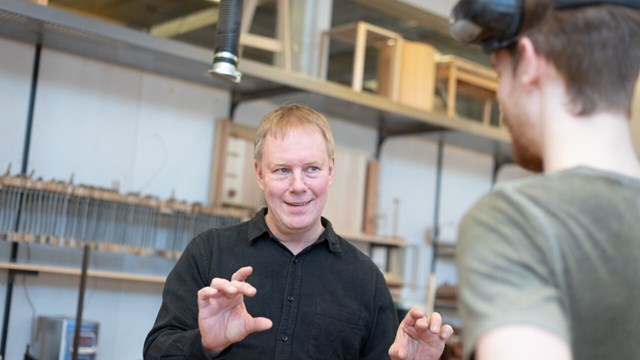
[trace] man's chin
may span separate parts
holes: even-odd
[[[513,151],[513,157],[515,162],[520,166],[525,169],[534,173],[539,173],[543,172],[544,168],[544,164],[542,159],[540,156],[536,156],[530,153],[526,154],[519,153],[518,151]]]

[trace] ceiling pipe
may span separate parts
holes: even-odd
[[[237,66],[239,58],[238,49],[241,25],[241,20],[243,9],[243,0],[220,0],[220,6],[219,17],[216,32],[216,44],[212,67],[209,73],[213,76],[219,76],[226,80],[230,80],[235,83],[239,83],[241,79],[242,73],[237,70]]]

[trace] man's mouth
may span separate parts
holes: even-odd
[[[299,207],[304,206],[310,203],[313,200],[309,200],[305,202],[286,202],[285,200],[285,204],[289,205],[290,206]]]

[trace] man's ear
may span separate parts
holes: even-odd
[[[264,183],[263,172],[261,167],[258,163],[257,160],[254,160],[254,169],[257,176],[257,178],[258,184],[261,190],[264,191]]]
[[[332,156],[329,160],[329,184],[330,186],[333,182],[334,173],[335,165],[335,156]]]
[[[531,40],[527,37],[521,37],[518,42],[518,48],[520,55],[519,71],[517,73],[517,79],[525,88],[529,88],[537,83],[540,77],[541,65],[541,60]]]

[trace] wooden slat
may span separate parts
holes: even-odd
[[[370,235],[375,235],[377,231],[377,220],[378,212],[377,208],[378,204],[378,191],[379,169],[380,165],[378,160],[370,160],[367,166],[366,184],[365,197],[363,233]]]
[[[402,247],[406,245],[406,241],[402,238],[398,237],[383,237],[370,235],[362,233],[347,232],[343,232],[336,228],[336,233],[343,237],[345,239],[351,241],[361,242],[371,244],[380,245],[395,246]]]
[[[222,207],[223,200],[222,195],[224,170],[226,166],[227,147],[231,126],[230,120],[225,118],[226,119],[219,119],[216,125],[215,132],[215,138],[213,148],[210,182],[209,193],[209,205],[216,208]]]
[[[166,280],[166,276],[150,275],[146,275],[130,273],[96,270],[88,270],[86,274],[90,277],[118,280],[121,280],[163,284]],[[80,276],[82,271],[78,268],[72,268],[43,265],[18,263],[0,262],[0,269],[12,270],[31,271],[63,275]]]

